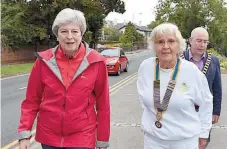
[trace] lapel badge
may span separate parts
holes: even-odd
[[[185,93],[186,92],[190,89],[189,88],[188,86],[184,81],[180,86],[180,88],[181,92]]]

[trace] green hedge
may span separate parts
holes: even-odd
[[[212,48],[207,50],[209,52],[210,52],[219,58],[221,70],[223,71],[227,71],[227,57],[224,56],[220,54]]]

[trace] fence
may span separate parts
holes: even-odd
[[[47,45],[39,45],[38,47],[32,46],[30,46],[24,47],[14,51],[10,50],[2,49],[1,52],[1,64],[5,64],[18,63],[31,62],[35,60],[36,58],[33,53],[33,52],[38,51],[42,51],[48,49],[49,46]],[[113,43],[107,42],[101,42],[101,44],[112,46],[116,46],[120,47],[126,52],[132,51],[140,49],[147,49],[147,43],[134,43],[129,45],[131,46],[123,46],[118,42],[111,42]]]
[[[144,42],[140,43],[140,42],[135,43],[137,42],[132,43],[122,44],[120,42],[116,41],[102,41],[98,43],[101,44],[105,46],[114,47],[121,47],[124,51],[128,52],[126,51],[132,51],[140,49],[146,49],[148,48],[148,44]]]

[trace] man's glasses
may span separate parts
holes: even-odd
[[[196,43],[201,44],[203,43],[207,45],[208,43],[209,45],[209,41],[208,40],[196,39]]]

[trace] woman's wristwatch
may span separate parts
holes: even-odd
[[[33,137],[31,135],[29,138],[25,138],[19,139],[18,143],[19,142],[20,144],[20,141],[25,140],[29,140]]]

